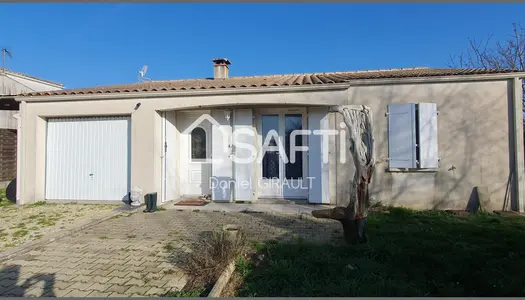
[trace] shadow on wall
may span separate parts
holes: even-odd
[[[55,274],[34,274],[24,280],[21,276],[21,265],[5,265],[0,271],[0,286],[3,287],[0,291],[0,296],[4,297],[9,296],[19,297],[23,296],[50,297],[57,297],[53,291],[55,282]]]
[[[437,84],[425,87],[420,84],[413,84],[401,86],[385,87],[386,92],[378,92],[373,89],[357,88],[350,93],[349,103],[356,105],[362,104],[371,106],[373,115],[376,158],[378,162],[371,182],[370,193],[372,197],[386,205],[408,206],[419,209],[466,209],[473,188],[479,186],[488,186],[491,200],[490,208],[499,209],[503,206],[506,187],[513,158],[509,153],[509,148],[512,144],[508,117],[512,112],[509,97],[504,108],[495,108],[495,99],[508,97],[504,94],[488,94],[483,89],[477,90],[475,86],[467,83],[445,85]],[[409,102],[437,102],[439,112],[438,121],[439,154],[441,161],[440,171],[436,172],[388,172],[388,121],[385,115],[388,103],[406,103]],[[338,174],[342,167],[350,170],[344,178],[338,178],[337,205],[346,206],[349,200],[340,194],[346,194],[340,190],[348,190],[353,179],[354,168],[349,151],[346,151],[346,164],[340,164],[338,155]],[[376,100],[384,104],[377,104]]]

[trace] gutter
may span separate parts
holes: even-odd
[[[474,75],[463,75],[447,76],[425,77],[399,78],[375,79],[370,79],[354,80],[348,82],[352,86],[375,85],[405,84],[426,83],[435,83],[458,82],[488,81],[502,80],[506,80],[518,78],[525,78],[525,72],[517,72],[513,73],[490,74]]]
[[[142,99],[149,98],[172,97],[212,96],[251,94],[298,92],[312,92],[319,91],[342,90],[348,89],[351,86],[347,83],[341,84],[318,85],[298,86],[273,87],[251,88],[207,89],[201,90],[153,92],[125,92],[102,93],[66,95],[38,96],[19,96],[14,99],[19,102],[23,101],[28,102],[45,102],[68,101],[97,100],[107,100],[130,99],[138,98]]]
[[[16,119],[17,123],[17,146],[16,169],[16,204],[21,204],[20,199],[21,191],[20,191],[22,175],[21,158],[23,154],[23,150],[21,146],[22,136],[22,120],[20,112],[17,113],[12,116]]]

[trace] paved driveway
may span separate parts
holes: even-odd
[[[259,241],[271,239],[288,240],[302,239],[315,242],[325,242],[341,236],[339,223],[328,220],[319,220],[307,215],[292,215],[257,213],[226,213],[216,212],[167,210],[149,214],[139,213],[121,215],[98,224],[83,231],[57,240],[6,261],[0,263],[0,296],[55,296],[60,297],[151,296],[162,295],[171,290],[182,288],[186,282],[186,276],[178,267],[185,253],[193,251],[194,243],[211,231],[232,223],[241,225],[250,239]]]

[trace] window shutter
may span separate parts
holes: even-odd
[[[436,103],[418,103],[419,129],[419,144],[420,164],[420,168],[439,168],[438,145],[437,109]]]
[[[388,105],[388,134],[389,168],[416,168],[416,137],[415,114],[415,104],[410,103],[408,104],[392,104]]]

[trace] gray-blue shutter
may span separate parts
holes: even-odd
[[[418,103],[419,129],[418,131],[419,137],[420,168],[439,168],[438,141],[438,135],[437,118],[438,112],[436,103]]]
[[[388,144],[389,168],[416,168],[416,135],[415,104],[411,103],[407,104],[392,104],[388,105]]]

